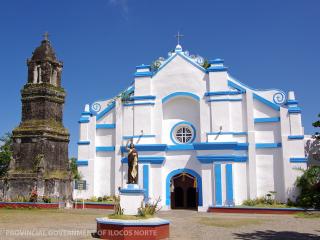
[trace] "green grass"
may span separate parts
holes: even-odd
[[[199,219],[199,224],[216,227],[229,228],[238,227],[255,224],[255,225],[260,224],[261,224],[266,221],[266,219],[262,219],[244,218],[223,218],[207,217],[203,217]]]
[[[252,206],[245,205],[237,206],[239,207],[251,207],[255,208],[253,207],[264,208],[293,208],[293,206],[289,206],[285,204],[268,204],[258,203],[260,204],[256,204]]]
[[[302,213],[297,213],[295,217],[298,218],[304,218],[311,219],[320,218],[320,213],[318,212],[304,212]]]
[[[107,216],[109,217],[107,218],[112,219],[127,220],[138,220],[151,218],[154,216],[148,216],[150,215],[145,216],[133,215],[119,215],[111,214]]]

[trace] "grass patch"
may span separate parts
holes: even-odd
[[[205,225],[209,226],[218,227],[229,228],[238,227],[255,224],[260,224],[266,221],[265,219],[261,219],[243,218],[222,218],[206,217],[202,217],[201,219],[200,217],[199,223]]]
[[[248,208],[252,207],[255,208],[253,207],[262,208],[294,208],[294,206],[289,206],[285,204],[268,204],[258,203],[260,204],[256,204],[251,206],[246,205],[238,206],[241,207],[250,207]]]
[[[152,218],[153,216],[148,215],[144,216],[136,215],[123,215],[112,214],[108,215],[108,218],[111,219],[128,220],[138,220]]]
[[[304,218],[311,219],[320,218],[320,212],[305,212],[301,213],[297,213],[295,217],[298,218]]]

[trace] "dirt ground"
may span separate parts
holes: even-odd
[[[215,239],[219,240],[230,239],[254,240],[285,239],[320,239],[320,218],[301,218],[294,215],[271,215],[243,214],[203,213],[194,211],[180,210],[161,212],[157,216],[163,218],[170,220],[170,239]],[[113,211],[106,210],[87,209],[57,210],[28,210],[0,209],[0,239],[86,239],[93,239],[92,235],[96,230],[96,225],[95,218],[105,216]]]

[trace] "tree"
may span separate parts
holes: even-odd
[[[0,177],[1,177],[5,176],[9,168],[9,165],[13,155],[12,150],[13,141],[12,140],[12,135],[11,133],[7,133],[5,134],[0,139],[1,144],[0,149]]]
[[[79,180],[81,179],[80,172],[79,174],[77,165],[76,161],[77,163],[77,158],[73,157],[71,158],[70,159],[70,166],[72,174],[73,179],[75,180]]]
[[[319,128],[320,128],[320,120],[317,121],[312,124],[314,126],[312,127]],[[317,131],[314,135],[314,137],[318,140],[320,140],[320,133],[318,132]],[[320,114],[318,114],[319,119],[320,118]]]

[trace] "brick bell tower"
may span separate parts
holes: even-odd
[[[31,59],[27,59],[28,73],[28,80],[21,91],[22,100],[22,119],[20,125],[13,130],[13,159],[10,164],[10,168],[8,176],[8,197],[13,198],[18,195],[25,196],[29,195],[32,189],[36,188],[39,196],[57,197],[66,200],[71,199],[72,190],[68,154],[69,132],[63,125],[63,107],[65,100],[66,92],[61,86],[61,76],[63,63],[56,58],[55,52],[48,38],[48,34],[46,32],[40,46],[36,48],[32,55]]]

